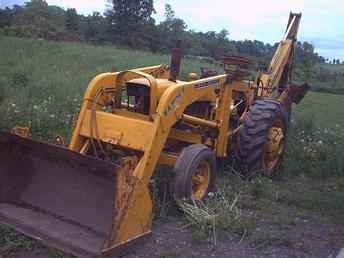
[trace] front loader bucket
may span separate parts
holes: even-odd
[[[128,243],[150,233],[151,213],[151,202],[148,189],[137,181],[132,180],[131,188],[123,183],[123,176],[119,177],[120,171],[114,164],[98,159],[80,154],[61,147],[45,144],[7,133],[0,132],[0,223],[8,225],[27,235],[44,242],[49,245],[80,257],[98,257],[120,255],[124,247],[123,243]],[[136,209],[139,209],[140,214],[135,221]],[[119,184],[119,180],[125,187]],[[144,218],[142,222],[142,213]]]

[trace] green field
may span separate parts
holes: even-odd
[[[318,64],[313,67],[311,75],[309,81],[312,86],[314,90],[316,90],[320,92],[335,93],[344,95],[344,65],[340,64],[332,65],[334,64]]]
[[[344,71],[344,64],[335,64],[337,65],[329,64],[321,64],[318,66],[324,68],[322,69],[327,69],[333,72],[343,73]]]
[[[76,113],[84,91],[89,81],[96,75],[103,72],[113,71],[165,63],[169,63],[169,56],[153,54],[149,52],[121,49],[113,47],[93,46],[85,44],[52,42],[33,39],[21,39],[6,37],[0,37],[0,90],[1,112],[7,114],[0,120],[0,128],[9,128],[17,124],[30,125],[35,136],[50,136],[58,134],[68,135],[67,129],[71,122],[72,117]],[[328,94],[310,93],[305,100],[296,110],[297,117],[312,117],[316,125],[327,127],[332,127],[344,123],[344,112],[342,107],[343,97],[339,95]],[[198,72],[201,66],[214,67],[210,64],[201,62],[197,60],[185,59],[183,65],[182,77],[186,77],[188,72]]]
[[[168,56],[133,50],[73,43],[50,42],[41,40],[0,37],[0,129],[6,130],[16,125],[31,126],[31,137],[48,140],[59,134],[68,137],[71,131],[74,118],[78,111],[83,93],[89,81],[99,73],[170,62]],[[343,157],[344,149],[342,144],[344,140],[344,95],[340,95],[310,92],[299,106],[294,108],[290,126],[288,146],[284,164],[282,180],[275,183],[264,179],[259,179],[252,183],[238,182],[220,183],[219,191],[231,191],[231,196],[236,193],[258,199],[255,205],[240,199],[239,203],[243,203],[251,209],[257,209],[259,216],[269,216],[271,207],[276,208],[278,217],[284,224],[287,217],[285,210],[297,208],[297,212],[315,213],[330,219],[343,226],[344,206],[340,204],[344,199],[344,164]],[[30,250],[38,244],[0,226],[0,257],[3,250]],[[212,65],[192,59],[186,59],[183,64],[182,76],[185,78],[188,72],[198,72],[201,66],[213,67]],[[247,190],[237,189],[241,187]],[[64,257],[58,255],[53,257]]]
[[[344,110],[342,106],[344,102],[344,96],[342,95],[331,94],[314,92],[309,92],[306,97],[300,105],[295,107],[295,114],[297,119],[307,119],[311,118],[317,126],[325,128],[336,128],[344,131]]]
[[[0,112],[7,114],[0,120],[0,128],[8,128],[17,124],[30,125],[31,131],[35,137],[49,138],[55,134],[68,135],[72,119],[78,109],[83,93],[91,79],[99,73],[162,64],[169,64],[169,55],[158,55],[147,52],[123,49],[112,47],[102,47],[76,43],[61,43],[30,39],[19,39],[0,36],[0,100],[1,104]],[[210,66],[212,65],[195,60],[185,59],[183,65],[182,77],[186,77],[189,72],[198,72],[201,66]]]

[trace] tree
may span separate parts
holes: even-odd
[[[99,12],[95,12],[91,15],[86,16],[88,17],[83,17],[82,22],[82,33],[87,41],[98,42],[102,42],[106,41],[110,39],[109,37],[110,27],[109,29],[110,24]]]
[[[171,20],[173,20],[175,17],[175,11],[173,10],[171,5],[170,4],[166,4],[165,7],[165,11],[164,15],[166,19],[166,21]]]
[[[171,6],[172,5],[166,4],[165,7],[165,20],[161,22],[158,26],[159,34],[159,40],[164,49],[168,51],[175,46],[177,41],[179,40],[183,41],[183,40],[185,36],[185,31],[187,27],[184,21],[181,19],[175,17],[175,13]]]
[[[68,32],[77,33],[79,32],[79,19],[78,15],[76,11],[76,9],[72,8],[71,9],[67,9],[67,10],[65,13],[65,27]]]
[[[35,37],[46,38],[49,33],[57,31],[57,27],[54,22],[53,16],[46,1],[42,0],[31,0],[30,2],[26,2],[24,7],[19,9],[15,10],[15,18],[13,24],[14,28],[20,36],[31,36]]]
[[[4,9],[0,9],[0,28],[7,27],[5,26],[10,26],[12,23],[12,18],[13,14],[11,9],[7,7]]]
[[[113,36],[113,40],[127,45],[131,47],[136,47],[144,44],[143,39],[148,35],[145,35],[145,29],[149,28],[154,22],[151,16],[155,11],[153,5],[153,0],[112,0],[113,9],[106,14],[109,19],[112,29]]]

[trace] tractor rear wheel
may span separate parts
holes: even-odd
[[[173,196],[176,201],[185,199],[186,200],[191,200],[200,201],[207,197],[208,193],[214,190],[215,182],[215,177],[217,169],[216,161],[216,157],[213,151],[205,145],[199,144],[195,144],[184,148],[178,158],[174,168],[174,175],[175,175],[172,187]]]
[[[239,154],[243,169],[243,175],[248,178],[253,177],[260,173],[270,177],[274,176],[275,172],[281,163],[285,149],[286,133],[288,122],[288,114],[284,109],[281,103],[275,99],[267,98],[262,98],[254,102],[246,116],[243,122],[242,127],[239,132]]]

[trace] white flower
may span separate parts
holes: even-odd
[[[52,113],[49,117],[53,119],[54,117],[55,119],[55,115],[53,114]]]
[[[214,197],[214,193],[213,192],[209,192],[208,195],[210,197]]]
[[[12,107],[16,107],[16,104],[14,103],[11,104]]]
[[[36,110],[40,108],[36,105],[34,105],[33,108],[34,109]]]

